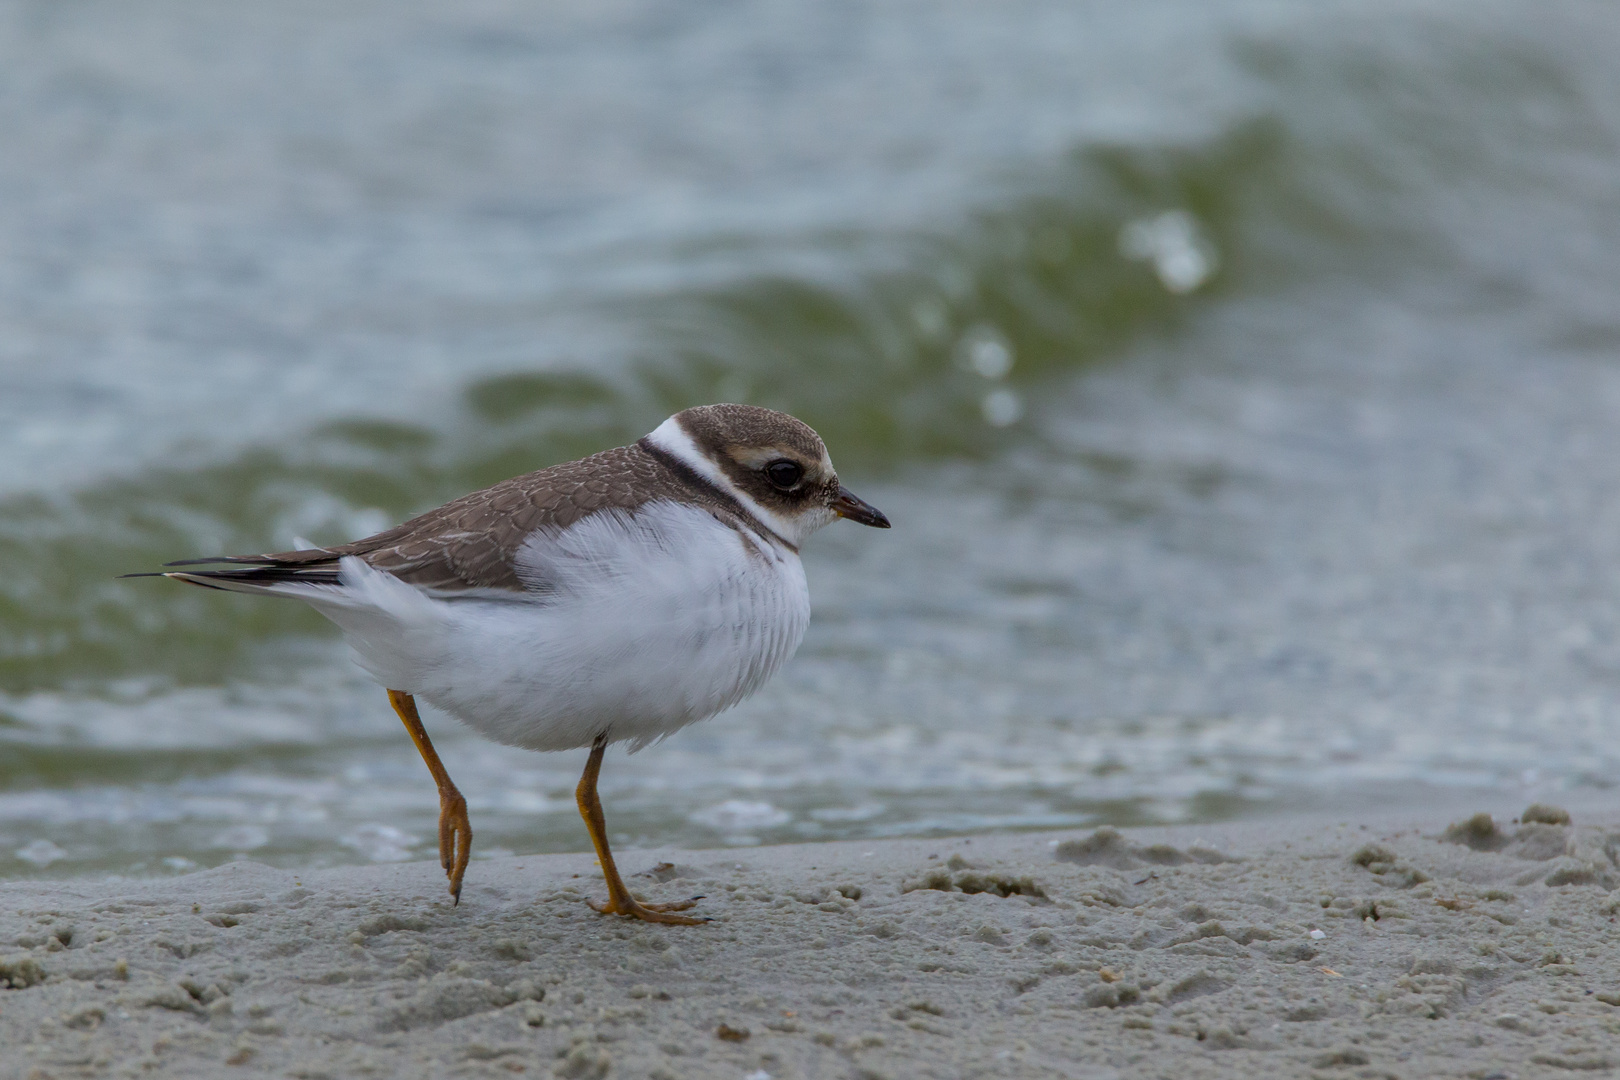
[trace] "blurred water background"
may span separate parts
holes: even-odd
[[[834,526],[806,549],[816,616],[800,656],[752,702],[636,756],[610,755],[602,789],[620,844],[714,845],[1116,822],[1215,820],[1337,806],[1419,804],[1444,792],[1599,791],[1620,778],[1620,303],[1620,11],[1588,3],[969,0],[516,3],[3,0],[0,30],[0,874],[172,873],[245,855],[285,866],[432,857],[435,792],[383,695],[352,667],[330,627],[303,607],[115,576],[175,558],[349,540],[501,478],[631,440],[681,406],[728,399],[792,410],[823,432],[846,482],[892,516],[892,533]],[[539,755],[493,746],[430,714],[443,757],[472,802],[479,854],[588,848],[571,796],[584,754]]]

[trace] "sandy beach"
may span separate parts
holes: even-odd
[[[460,907],[451,906],[432,862],[295,873],[244,861],[167,880],[16,882],[0,889],[0,1072],[8,1077],[156,1076],[700,1078],[935,1077],[1512,1077],[1594,1075],[1620,1067],[1619,826],[1564,821],[1558,808],[1537,807],[1516,822],[1500,815],[1377,827],[1350,822],[1091,831],[704,851],[637,851],[624,858],[638,890],[655,899],[703,895],[704,927],[643,926],[593,914],[584,901],[602,890],[592,857],[579,854],[476,861]]]

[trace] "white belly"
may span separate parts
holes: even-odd
[[[798,554],[760,540],[753,544],[703,510],[675,502],[644,505],[635,515],[599,512],[560,532],[534,536],[518,558],[520,576],[543,587],[520,599],[436,599],[355,560],[344,560],[342,602],[308,599],[343,628],[362,665],[389,688],[410,692],[449,712],[496,741],[537,750],[559,750],[589,745],[600,733],[639,747],[731,706],[757,690],[795,652],[808,626],[810,598]]]

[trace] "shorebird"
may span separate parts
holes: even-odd
[[[163,576],[215,589],[301,599],[340,626],[359,663],[383,686],[439,788],[439,855],[458,904],[473,835],[465,802],[437,755],[419,716],[416,698],[432,703],[497,742],[543,751],[591,747],[575,796],[604,872],[609,898],[594,910],[661,923],[695,924],[705,920],[679,914],[697,902],[645,903],[632,896],[614,864],[596,784],[607,745],[627,741],[632,752],[740,702],[767,681],[797,649],[807,628],[811,605],[798,549],[810,534],[838,518],[887,529],[888,518],[841,485],[820,436],[795,417],[759,407],[719,403],[678,412],[636,443],[513,478],[448,503],[377,535],[342,546],[172,562]]]

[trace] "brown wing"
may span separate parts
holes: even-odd
[[[612,508],[631,510],[652,499],[673,497],[707,506],[722,518],[734,519],[742,508],[712,486],[640,445],[631,445],[516,477],[452,501],[369,538],[337,547],[171,563],[173,567],[225,562],[242,565],[230,569],[185,572],[186,580],[209,579],[240,586],[293,582],[338,584],[338,560],[352,555],[411,584],[442,593],[482,590],[525,591],[515,569],[515,555],[531,534],[542,528],[563,529],[591,513]]]

